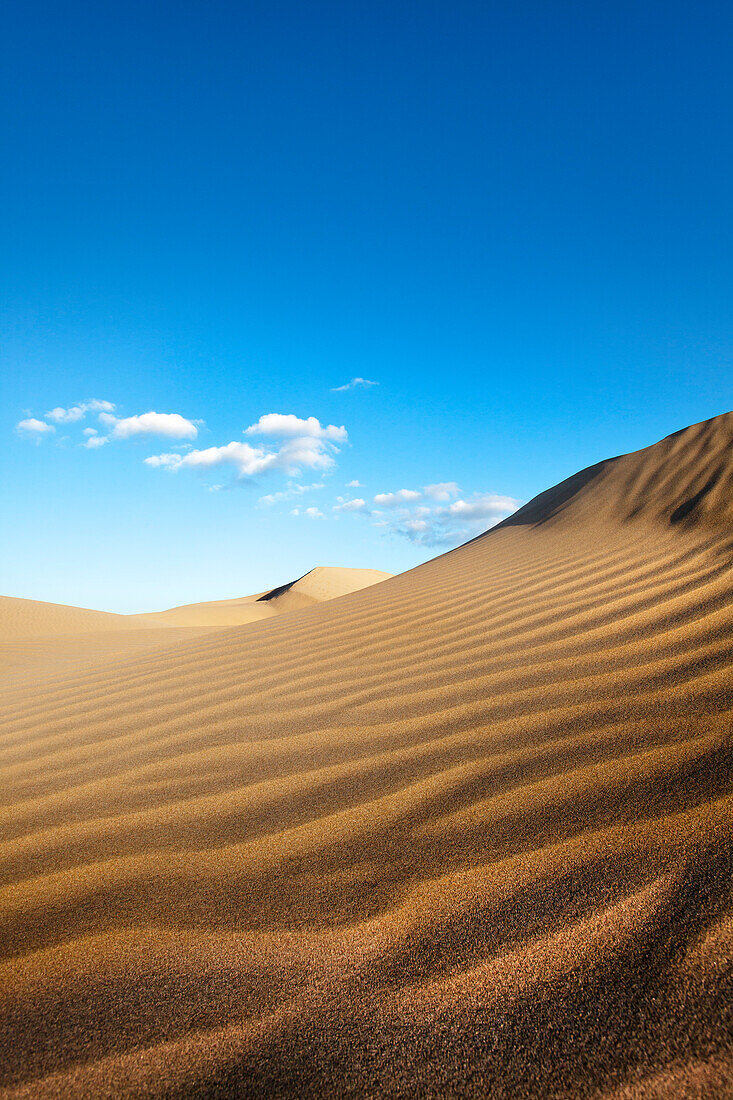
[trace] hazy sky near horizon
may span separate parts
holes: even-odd
[[[320,563],[402,571],[484,529],[521,502],[579,469],[731,408],[731,40],[733,9],[726,3],[220,3],[10,3],[0,13],[2,111],[2,464],[4,531],[0,549],[1,593],[127,612],[240,595],[285,582]]]

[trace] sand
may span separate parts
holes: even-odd
[[[580,1097],[612,1099],[733,1096],[733,766],[733,572],[733,414],[726,414],[629,456],[609,460],[542,495],[501,526],[451,553],[373,587],[246,625],[227,627],[5,695],[0,710],[2,1024],[3,1097]]]
[[[33,685],[125,656],[176,644],[222,627],[254,622],[356,591],[392,576],[379,570],[330,567],[317,567],[302,577],[272,590],[234,599],[181,606],[161,612],[132,615],[120,615],[82,608],[0,596],[0,688]]]
[[[159,613],[137,616],[136,619],[149,625],[162,624],[185,627],[204,626],[233,626],[258,621],[283,612],[309,606],[359,590],[389,578],[391,574],[379,570],[329,567],[316,567],[300,578],[270,590],[239,599],[187,605]]]

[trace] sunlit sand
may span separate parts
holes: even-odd
[[[130,618],[22,601],[3,601],[2,622],[8,665],[0,719],[2,1018],[0,1049],[5,1096],[22,1097],[543,1097],[644,1098],[733,1096],[731,854],[733,847],[733,676],[733,413],[678,433],[643,451],[602,463],[538,497],[504,523],[466,545],[391,580],[371,571],[314,571],[270,600],[254,597]]]

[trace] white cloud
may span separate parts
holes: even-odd
[[[415,501],[421,499],[423,494],[418,490],[401,489],[396,492],[376,494],[373,499],[375,504],[381,507],[392,508],[398,507]]]
[[[73,422],[81,419],[85,415],[85,410],[80,406],[73,406],[66,409],[61,407],[57,407],[48,411],[45,415],[48,420],[52,420],[57,423]]]
[[[335,465],[334,455],[339,452],[339,445],[348,441],[346,428],[333,425],[322,426],[316,417],[302,419],[290,414],[271,413],[262,415],[258,422],[247,428],[245,434],[271,437],[280,442],[270,445],[253,446],[246,442],[234,441],[222,446],[192,451],[184,455],[169,453],[148,457],[145,463],[174,470],[185,468],[205,469],[221,465],[232,465],[238,478],[254,477],[272,471],[281,470],[291,476],[297,476],[303,469],[328,470]],[[276,499],[286,499],[272,494],[273,499],[263,498],[262,503],[274,503]]]
[[[259,435],[282,439],[289,438],[308,438],[335,443],[346,443],[348,439],[348,434],[344,426],[338,427],[334,425],[322,426],[317,418],[312,416],[306,419],[302,419],[292,414],[269,413],[262,415],[258,421],[246,429],[245,434],[250,435]]]
[[[312,506],[301,510],[301,509],[297,507],[291,510],[290,514],[294,516],[306,516],[313,519],[324,518],[324,513],[317,508]]]
[[[345,484],[347,488],[358,488],[363,487],[361,483],[357,478]]]
[[[373,502],[382,507],[369,509],[363,502],[353,504],[340,496],[333,511],[354,511],[371,517],[372,526],[383,529],[385,533],[408,539],[418,545],[433,547],[457,545],[482,532],[508,516],[519,506],[520,502],[510,497],[494,493],[475,493],[469,497],[454,499],[461,492],[456,482],[442,482],[424,486],[422,490],[403,489],[393,492],[375,494]],[[375,518],[383,514],[382,509],[387,509],[387,518]]]
[[[153,411],[125,418],[118,418],[104,411],[99,416],[100,422],[110,429],[112,438],[117,439],[125,439],[140,435],[158,435],[176,439],[195,439],[199,432],[194,423],[177,413],[160,413]]]
[[[367,506],[365,500],[360,498],[350,499],[345,499],[339,496],[338,503],[331,509],[335,512],[362,512],[366,510]]]
[[[258,504],[270,506],[292,497],[297,496],[324,488],[324,482],[319,482],[308,485],[303,485],[290,482],[285,490],[274,493],[265,495],[259,498]]]
[[[340,450],[337,444],[348,441],[347,429],[333,425],[323,426],[314,416],[304,420],[293,415],[265,414],[256,424],[249,427],[244,434],[270,436],[282,440],[281,444],[253,446],[245,442],[233,441],[223,446],[191,451],[184,455],[169,453],[150,457],[145,460],[150,466],[163,466],[173,470],[184,468],[207,468],[227,464],[233,466],[238,478],[253,477],[270,471],[281,470],[292,476],[297,476],[302,469],[327,470],[335,465],[334,455]]]
[[[97,434],[89,434],[83,446],[88,449],[97,449],[107,444],[110,440],[108,436],[101,436]]]
[[[150,456],[143,461],[150,466],[165,467],[174,470],[186,468],[206,469],[226,464],[234,466],[239,477],[255,476],[273,467],[278,454],[266,452],[263,448],[253,447],[243,442],[233,441],[223,446],[213,447],[200,450],[194,450],[184,454],[174,452]]]
[[[360,377],[354,377],[346,384],[332,388],[331,392],[343,392],[358,388],[367,388],[379,385],[377,382]]]
[[[406,530],[420,536],[425,532],[428,532],[430,526],[426,520],[417,518],[409,518],[403,521],[403,525]]]
[[[333,455],[338,453],[339,448],[321,439],[304,437],[292,439],[284,444],[277,453],[276,467],[282,468],[289,474],[297,474],[302,468],[311,469],[328,470],[334,467],[335,463]]]
[[[16,430],[21,433],[24,433],[38,437],[44,434],[56,432],[53,425],[31,417],[20,421],[16,426]]]
[[[88,438],[84,445],[91,448],[98,448],[111,439],[120,440],[137,436],[158,435],[173,439],[195,439],[198,434],[197,423],[187,419],[177,413],[159,413],[152,411],[133,416],[122,418],[114,415],[115,405],[111,402],[94,398],[66,408],[58,406],[48,411],[45,415],[47,421],[52,421],[58,424],[71,424],[82,420],[88,412],[98,413],[100,423],[107,429],[109,434],[95,442],[91,442],[91,437],[99,435],[96,428],[86,428],[82,431]]]
[[[460,493],[460,489],[456,482],[447,482],[443,483],[438,483],[424,486],[423,491],[426,496],[437,501],[447,501]]]
[[[97,399],[92,399],[67,408],[58,406],[44,414],[46,419],[59,423],[70,423],[78,421],[83,418],[88,411],[111,413],[116,406],[111,402]]]
[[[510,497],[494,493],[475,493],[470,498],[456,500],[449,504],[436,507],[432,509],[422,506],[410,512],[406,512],[397,517],[391,526],[392,533],[403,536],[420,545],[429,546],[456,545],[481,533],[513,513],[521,503]]]
[[[160,435],[172,439],[195,439],[198,434],[197,423],[187,419],[177,413],[159,413],[152,411],[124,418],[114,415],[115,405],[109,401],[93,398],[68,407],[57,406],[45,414],[45,427],[23,428],[37,432],[54,431],[51,421],[57,424],[73,424],[79,422],[89,413],[98,413],[100,423],[107,429],[108,435],[100,436],[97,428],[85,427],[82,434],[87,437],[83,445],[89,449],[97,449],[111,440],[123,440],[138,436]],[[40,420],[33,424],[42,424]]]
[[[464,519],[481,520],[489,519],[496,522],[510,514],[518,507],[518,502],[512,498],[492,493],[476,493],[469,500],[460,499],[450,504],[448,508],[448,514]]]

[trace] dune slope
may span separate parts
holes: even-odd
[[[69,674],[84,668],[133,654],[172,646],[206,632],[256,621],[358,590],[387,578],[391,575],[377,570],[327,567],[316,567],[303,577],[268,593],[226,600],[186,605],[155,613],[123,615],[11,597],[0,597],[0,688],[31,684]]]
[[[0,788],[3,792],[0,903],[3,1097],[568,1096],[623,1098],[733,1096],[733,734],[732,413],[636,453],[600,464],[541,496],[487,535],[410,572],[334,601],[202,637],[4,699],[0,713]]]
[[[238,599],[187,605],[161,612],[135,617],[151,625],[158,624],[184,626],[233,626],[257,621],[280,613],[338,597],[388,579],[392,575],[379,570],[331,567],[316,567],[300,578],[266,592]]]
[[[5,642],[13,640],[47,636],[55,634],[80,634],[127,628],[132,617],[99,611],[33,600],[0,596],[0,641]]]

